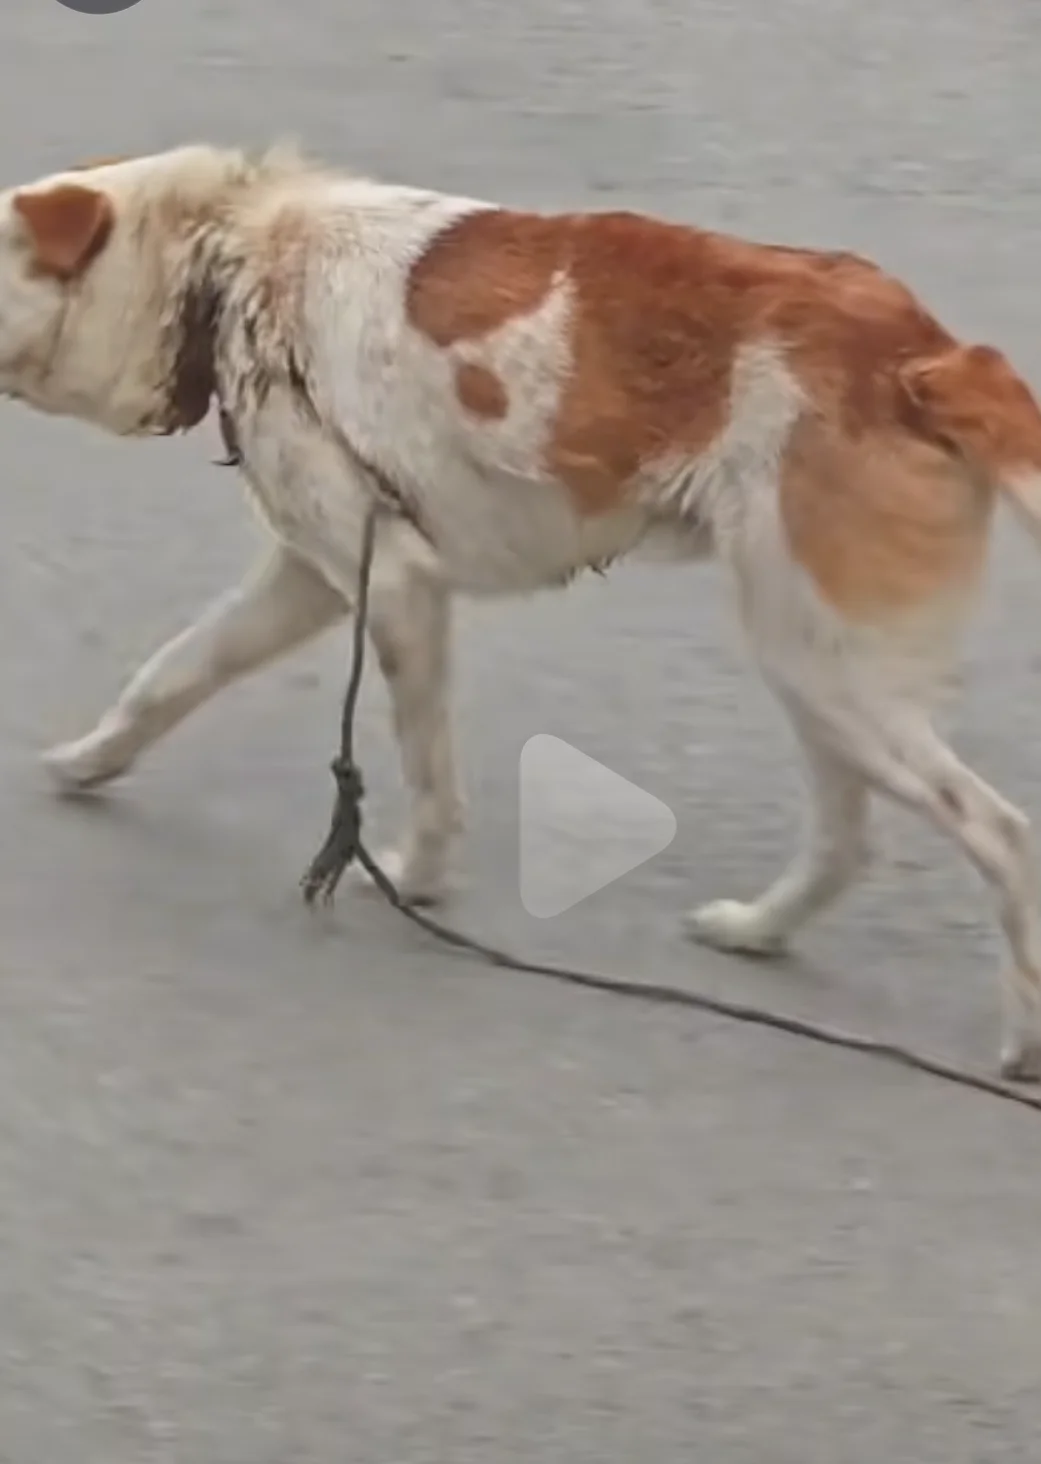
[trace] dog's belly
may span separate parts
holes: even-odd
[[[552,482],[526,479],[502,472],[481,473],[458,463],[417,488],[415,498],[419,520],[437,551],[448,579],[459,592],[480,596],[522,593],[560,585],[583,569],[600,566],[631,552],[647,533],[647,514],[636,507],[590,518],[577,514],[564,487]]]
[[[435,552],[440,572],[456,591],[477,597],[520,594],[561,586],[583,570],[601,567],[635,551],[659,560],[691,560],[712,552],[707,536],[691,523],[663,520],[638,501],[595,515],[581,512],[565,485],[477,455],[477,442],[427,430],[420,441],[411,441],[408,430],[371,436],[360,426],[355,443],[348,432],[332,435],[302,414],[292,397],[275,389],[257,415],[237,425],[245,473],[254,505],[271,531],[347,593],[356,571],[365,514],[375,486],[360,464],[371,463],[401,493],[419,532]]]
[[[400,492],[422,534],[436,553],[442,575],[458,592],[478,596],[510,595],[561,585],[583,569],[600,566],[631,552],[648,534],[647,511],[635,506],[592,517],[579,514],[564,486],[495,469],[482,471],[456,452],[429,451],[421,474],[390,451],[376,451],[366,442],[362,460],[372,462]],[[353,464],[345,446],[303,419],[290,401],[279,402],[273,394],[260,415],[239,429],[243,464],[253,503],[272,533],[344,588],[356,567],[364,517],[375,485]]]

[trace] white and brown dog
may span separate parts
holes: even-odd
[[[657,550],[682,560],[718,555],[731,573],[748,638],[806,753],[814,802],[813,836],[794,864],[754,903],[716,902],[689,917],[695,935],[725,949],[768,952],[837,897],[863,867],[868,794],[876,790],[919,812],[952,837],[995,890],[1011,955],[1001,1067],[1012,1078],[1041,1078],[1041,934],[1026,819],[957,759],[930,722],[979,579],[995,497],[1005,495],[1035,531],[1041,526],[1041,415],[1029,390],[995,349],[961,346],[901,284],[858,257],[760,245],[624,213],[547,216],[340,175],[278,153],[252,160],[236,152],[194,146],[151,157],[94,164],[0,194],[0,392],[127,436],[190,429],[218,402],[274,547],[253,576],[149,660],[90,734],[47,755],[61,782],[80,788],[112,778],[220,687],[304,641],[346,613],[356,592],[362,521],[373,494],[392,495],[401,511],[381,521],[373,568],[370,630],[389,689],[412,808],[410,826],[390,871],[412,900],[438,896],[460,816],[448,716],[450,596],[530,592],[631,552]]]

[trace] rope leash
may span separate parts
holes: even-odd
[[[336,782],[336,802],[327,838],[301,881],[305,901],[312,906],[318,899],[330,904],[342,876],[356,860],[392,908],[437,941],[500,968],[531,974],[575,987],[638,1000],[661,1006],[680,1007],[811,1040],[820,1044],[870,1055],[900,1066],[1041,1111],[1041,1096],[1009,1083],[919,1053],[908,1047],[790,1016],[753,1005],[732,1002],[671,985],[610,977],[561,965],[525,960],[452,928],[405,901],[369,851],[362,835],[364,784],[354,756],[354,724],[364,665],[370,583],[379,508],[374,504],[365,516],[359,571],[359,589],[353,625],[351,670],[342,710],[340,750],[330,766]]]

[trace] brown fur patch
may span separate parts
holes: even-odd
[[[582,511],[595,514],[618,506],[643,468],[671,454],[695,454],[706,448],[725,424],[733,346],[733,330],[701,288],[705,238],[694,231],[623,213],[574,217],[569,224],[572,279],[575,287],[574,368],[566,386],[549,455],[549,468],[567,483]]]
[[[699,288],[699,236],[693,231],[627,215],[565,215],[554,217],[500,211],[469,215],[439,236],[413,270],[408,291],[409,319],[439,346],[481,336],[540,305],[557,277],[575,290],[572,345],[575,361],[564,395],[545,467],[567,484],[582,512],[592,514],[614,507],[642,465],[667,449],[702,447],[723,423],[730,359],[703,327],[699,301],[691,309],[691,297]]]
[[[903,286],[856,256],[765,246],[625,214],[579,217],[572,225],[575,241],[572,273],[579,295],[574,344],[575,364],[557,425],[552,464],[587,508],[611,507],[642,467],[672,456],[698,455],[720,434],[727,422],[732,365],[742,345],[778,341],[811,398],[853,434],[893,419],[896,386],[893,365],[908,354],[948,339]],[[580,480],[573,469],[583,458],[588,465]]]
[[[721,432],[727,420],[732,362],[740,346],[769,338],[781,343],[812,397],[853,436],[894,419],[899,407],[898,365],[911,357],[940,349],[951,340],[902,285],[856,255],[757,244],[628,213],[544,216],[502,210],[468,216],[441,233],[414,268],[408,285],[410,322],[440,346],[485,335],[510,319],[538,308],[556,278],[573,290],[572,357],[545,468],[566,483],[582,513],[610,511],[631,491],[640,471],[671,456],[698,455]]]
[[[463,218],[438,235],[410,271],[406,295],[406,314],[411,325],[443,348],[461,340],[481,337],[512,318],[533,311],[546,296],[559,260],[559,243],[555,220],[491,209]]]
[[[917,427],[962,455],[989,476],[998,477],[1004,471],[1020,469],[1041,470],[1041,412],[1035,398],[1001,352],[988,346],[955,347],[937,356],[908,364],[900,374]]]
[[[455,380],[456,394],[462,406],[473,415],[491,420],[503,419],[509,411],[509,400],[507,392],[500,378],[490,369],[474,363],[463,363],[457,368]]]
[[[804,568],[823,598],[847,619],[866,622],[908,609],[947,593],[961,593],[973,584],[982,567],[993,495],[980,489],[942,449],[900,431],[875,431],[854,443],[817,416],[804,418],[795,426],[783,465],[780,492],[781,517],[793,558]]]
[[[59,184],[45,191],[25,191],[14,194],[13,205],[28,229],[33,247],[35,267],[42,273],[70,281],[83,271],[107,243],[114,223],[114,210],[110,199],[103,192],[75,184]]]

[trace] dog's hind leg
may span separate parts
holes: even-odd
[[[112,708],[104,714],[94,730],[81,739],[51,749],[43,759],[57,781],[68,790],[97,786],[127,771],[142,752],[228,684],[308,640],[347,613],[347,603],[309,564],[284,546],[276,545],[236,589],[219,599],[197,621],[158,650],[132,678]]]
[[[933,729],[925,714],[895,706],[890,717],[876,716],[876,729],[866,736],[854,735],[847,744],[850,754],[880,791],[924,816],[957,843],[997,897],[998,911],[1010,958],[1003,977],[1004,1027],[1000,1069],[1006,1078],[1041,1081],[1041,918],[1038,911],[1034,854],[1028,819],[961,761]]]
[[[934,729],[928,711],[905,693],[886,695],[877,679],[869,692],[850,663],[837,680],[803,681],[797,721],[807,721],[835,761],[836,777],[842,767],[859,803],[864,785],[921,814],[959,846],[997,896],[999,915],[1011,958],[1003,984],[1005,1016],[1000,1068],[1007,1078],[1041,1080],[1041,917],[1038,910],[1033,853],[1027,817],[962,763]],[[768,935],[778,935],[814,912],[807,897],[810,882],[796,874],[785,880],[750,906],[718,902],[693,917],[694,932],[718,946],[761,949]],[[816,862],[818,896],[826,881],[826,859]],[[834,782],[832,796],[837,814],[840,783]],[[843,848],[852,854],[848,824]],[[839,883],[843,860],[839,857],[835,873]]]
[[[810,811],[811,824],[802,850],[770,888],[753,901],[718,900],[691,912],[686,921],[688,933],[694,938],[722,949],[767,955],[783,950],[791,933],[837,900],[855,880],[868,861],[867,823],[868,785],[861,772],[836,756],[797,715],[793,720],[805,753],[812,804]]]

